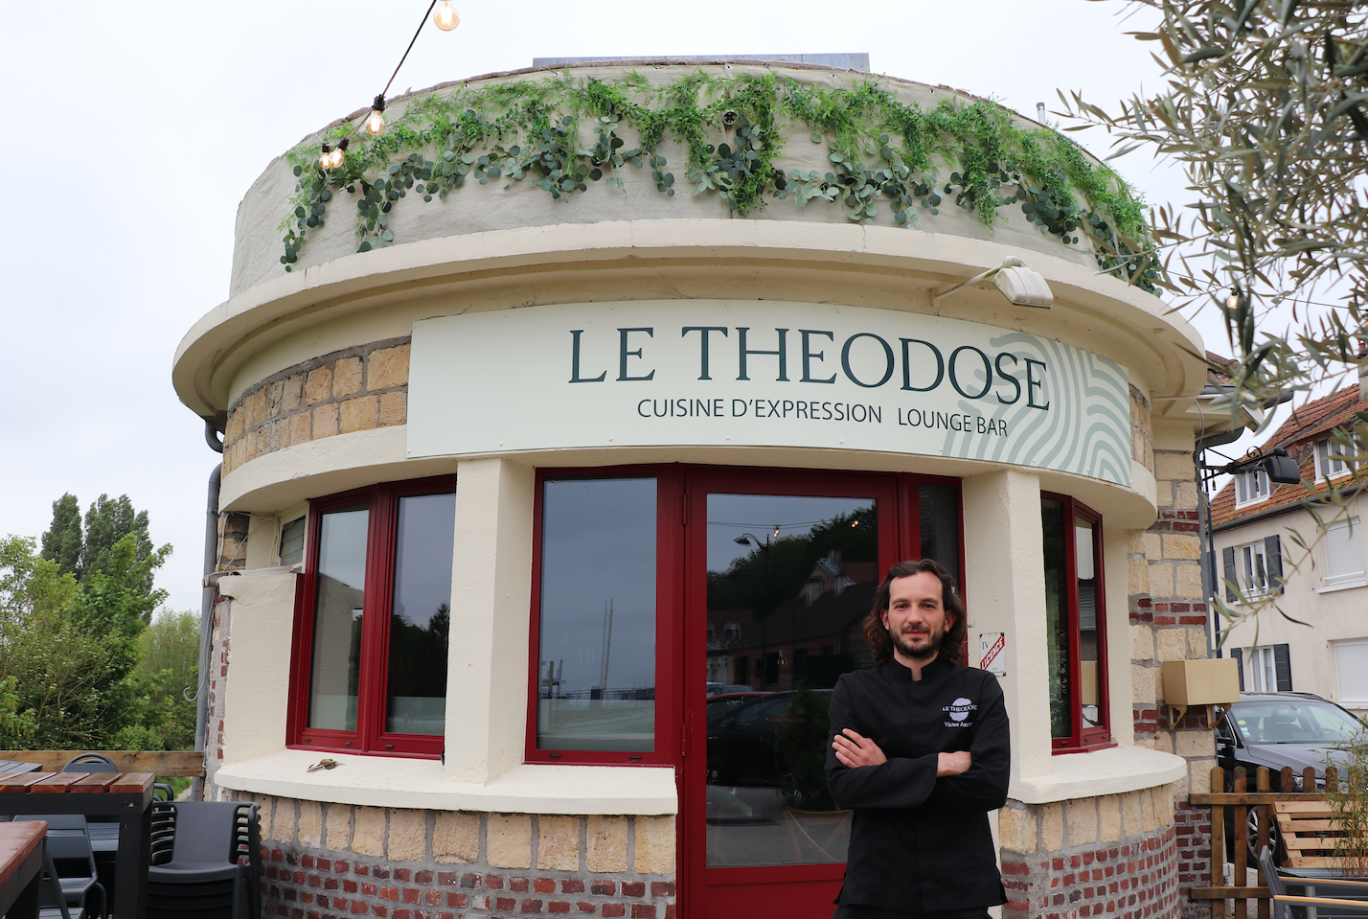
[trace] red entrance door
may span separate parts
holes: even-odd
[[[851,818],[830,796],[824,777],[828,700],[840,674],[873,665],[861,631],[883,571],[901,557],[939,557],[958,574],[960,559],[958,490],[955,484],[888,475],[764,473],[691,473],[686,485],[683,715],[686,741],[681,777],[681,908],[689,919],[726,919],[768,914],[805,919],[829,918],[843,875]]]

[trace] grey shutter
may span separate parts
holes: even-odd
[[[1289,644],[1275,644],[1274,651],[1275,667],[1278,692],[1285,692],[1293,690],[1290,666]]]
[[[1269,582],[1269,589],[1279,594],[1283,593],[1283,577],[1280,548],[1280,536],[1265,537],[1265,561]]]
[[[1225,597],[1227,602],[1234,603],[1238,599],[1235,587],[1237,583],[1236,556],[1234,547],[1226,547],[1222,551],[1225,587]]]
[[[1244,666],[1243,649],[1238,647],[1230,649],[1230,654],[1237,664],[1239,679],[1239,689],[1242,693],[1245,689],[1245,679]]]

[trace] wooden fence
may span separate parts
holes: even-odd
[[[202,778],[205,773],[203,752],[184,751],[90,751],[99,753],[113,761],[118,771],[125,773],[149,773],[162,777],[179,777]],[[42,772],[58,772],[69,760],[86,751],[45,751],[0,751],[0,760],[40,763]]]
[[[1303,792],[1293,791],[1294,771],[1288,766],[1279,775],[1280,792],[1271,792],[1271,772],[1263,766],[1256,771],[1254,789],[1248,789],[1248,777],[1243,767],[1234,770],[1233,780],[1228,783],[1226,771],[1219,766],[1211,770],[1210,793],[1189,795],[1190,804],[1211,806],[1211,886],[1191,888],[1191,899],[1212,901],[1212,916],[1218,918],[1226,916],[1226,900],[1234,900],[1234,919],[1248,919],[1250,899],[1256,901],[1257,919],[1269,919],[1271,911],[1270,893],[1261,872],[1252,886],[1247,884],[1247,869],[1258,869],[1257,862],[1251,864],[1246,843],[1246,827],[1251,808],[1257,813],[1258,831],[1255,852],[1268,844],[1270,827],[1276,823],[1272,805],[1278,801],[1325,801],[1326,795],[1317,791],[1316,771],[1310,766],[1301,773]],[[1226,860],[1226,821],[1228,811],[1231,815],[1232,846],[1233,858]],[[1332,783],[1339,781],[1334,766],[1326,770],[1325,782]],[[1225,883],[1225,867],[1228,863],[1233,866],[1232,884]]]

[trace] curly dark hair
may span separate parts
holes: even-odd
[[[895,579],[926,572],[934,574],[940,579],[942,586],[942,601],[944,609],[953,615],[954,622],[946,629],[939,655],[952,664],[962,663],[967,627],[967,616],[964,603],[956,588],[955,580],[943,566],[930,558],[917,561],[903,561],[891,567],[879,587],[871,610],[864,619],[863,627],[864,637],[878,663],[884,663],[893,656],[893,643],[881,615],[890,605],[891,582]]]

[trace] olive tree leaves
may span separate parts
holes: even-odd
[[[1166,249],[1158,281],[1180,297],[1179,306],[1215,305],[1220,311],[1242,365],[1236,374],[1241,399],[1264,401],[1290,390],[1307,389],[1358,364],[1367,333],[1363,309],[1368,296],[1368,8],[1361,3],[1300,3],[1296,0],[1127,0],[1148,9],[1158,20],[1154,30],[1134,35],[1157,46],[1156,60],[1166,71],[1161,90],[1125,99],[1111,112],[1084,101],[1080,93],[1061,97],[1067,114],[1112,132],[1121,154],[1144,145],[1183,164],[1195,200],[1182,212],[1163,206],[1153,213],[1152,236]],[[1293,327],[1284,331],[1287,311],[1279,311],[1275,330],[1269,315],[1283,304],[1294,306]]]

